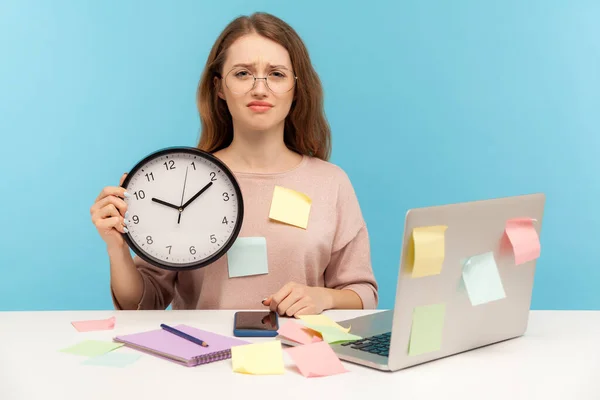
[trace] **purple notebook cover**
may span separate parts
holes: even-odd
[[[182,324],[173,327],[179,330],[202,340],[208,343],[209,347],[203,347],[171,333],[162,329],[148,331],[132,334],[118,336],[114,338],[115,341],[124,343],[129,346],[163,358],[165,357],[188,366],[193,366],[223,359],[230,358],[230,348],[234,346],[249,344],[249,342],[203,330]],[[177,357],[185,361],[180,361],[174,358]]]

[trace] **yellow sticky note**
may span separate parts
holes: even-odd
[[[350,331],[350,327],[345,328],[338,324],[326,315],[321,314],[317,315],[301,315],[297,317],[306,323],[306,325],[332,327],[337,328],[347,333]]]
[[[442,225],[436,226],[419,227],[413,229],[412,240],[414,248],[412,256],[414,259],[412,273],[413,278],[440,274],[445,256],[445,232],[448,226]]]
[[[269,215],[269,218],[305,229],[307,228],[312,200],[306,194],[290,189],[279,186],[275,186]]]
[[[284,366],[282,349],[280,340],[237,346],[231,347],[231,354],[233,369],[234,372],[256,375],[272,375],[284,373]]]

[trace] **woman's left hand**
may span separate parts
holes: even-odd
[[[263,300],[263,305],[268,306],[271,311],[276,311],[279,315],[284,316],[313,315],[318,314],[331,307],[332,298],[330,293],[326,288],[316,287],[311,287],[293,282],[289,282],[281,288],[278,292]]]

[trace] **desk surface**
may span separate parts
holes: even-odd
[[[55,311],[51,312],[0,312],[0,400],[73,399],[152,399],[173,400],[181,398],[258,399],[272,398],[291,399],[366,399],[376,397],[380,399],[478,399],[547,399],[576,400],[600,399],[600,311],[532,311],[526,336],[396,372],[383,372],[344,362],[350,373],[322,378],[304,378],[287,359],[285,375],[269,376],[253,376],[233,373],[230,360],[189,368],[145,354],[136,362],[124,368],[115,368],[79,365],[81,358],[57,351],[85,339],[109,340],[115,335],[157,328],[161,322],[172,324],[184,323],[230,336],[234,311]],[[115,330],[99,332],[77,332],[69,322],[78,320],[107,318],[114,315],[116,319]],[[368,311],[339,311],[326,312],[334,320],[342,320]],[[257,342],[273,339],[249,339]]]

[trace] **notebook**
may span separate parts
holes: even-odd
[[[189,326],[181,324],[174,327],[181,331],[204,341],[210,346],[203,347],[162,329],[160,329],[125,335],[117,336],[112,340],[123,343],[127,346],[156,356],[170,360],[189,367],[195,366],[225,359],[231,358],[231,347],[250,343],[248,342],[234,338],[202,330]]]

